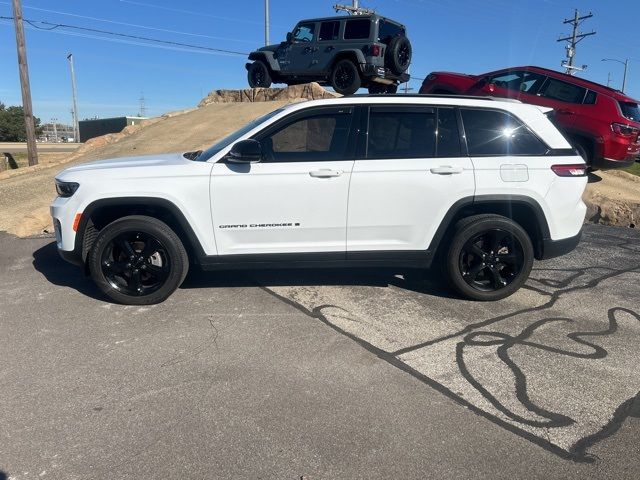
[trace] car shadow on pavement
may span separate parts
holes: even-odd
[[[368,268],[320,269],[283,269],[228,271],[203,271],[193,267],[181,287],[186,289],[260,286],[264,287],[285,286],[351,286],[394,287],[415,292],[446,298],[458,298],[439,273],[435,269],[413,274],[406,277],[394,270]]]
[[[61,258],[58,254],[55,242],[51,242],[37,250],[33,253],[33,266],[39,272],[50,282],[56,285],[71,288],[86,296],[103,301],[109,301],[95,285],[91,279],[84,275],[83,269],[68,263]]]

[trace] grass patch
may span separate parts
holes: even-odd
[[[639,176],[640,176],[640,162],[635,162],[632,166],[624,170],[625,171],[632,174]]]

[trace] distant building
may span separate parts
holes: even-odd
[[[83,120],[78,122],[79,128],[80,142],[85,142],[90,139],[111,133],[119,133],[127,126],[139,124],[141,121],[146,119],[146,117],[134,117],[126,116],[124,117],[120,117],[100,119]]]

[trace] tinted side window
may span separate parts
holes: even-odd
[[[550,77],[540,93],[541,96],[570,103],[582,103],[584,96],[585,98],[586,89],[582,87]]]
[[[437,142],[436,153],[437,157],[457,157],[461,156],[461,151],[459,131],[456,113],[453,108],[439,108],[438,112],[437,133],[436,131]]]
[[[296,120],[283,127],[276,132],[261,140],[262,147],[266,157],[265,161],[278,162],[301,161],[343,160],[346,156],[352,115],[348,113],[332,113],[330,114],[319,114]]]
[[[528,93],[534,93],[539,89],[545,78],[544,76],[536,73],[521,71],[514,71],[499,74],[495,76],[488,78],[488,82],[494,84],[500,88]]]
[[[530,132],[527,127],[518,120],[505,112],[477,109],[461,109],[467,143],[470,156],[532,155],[541,155],[547,151],[546,145]]]
[[[370,19],[358,19],[356,20],[347,20],[345,28],[344,39],[364,39],[369,38],[370,32],[371,23]]]
[[[585,104],[595,104],[596,102],[597,96],[596,92],[589,90],[588,90],[583,102]]]
[[[319,37],[319,41],[323,41],[334,40],[338,39],[339,30],[340,22],[338,21],[330,21],[328,22],[322,22],[320,28]]]
[[[293,33],[293,37],[294,41],[299,42],[309,42],[313,40],[315,27],[315,23],[310,23],[306,24],[300,24]]]
[[[380,107],[370,109],[367,151],[367,158],[375,159],[396,158],[427,158],[435,156],[436,140],[436,117],[435,110],[431,108],[426,108],[421,111],[405,111]]]
[[[387,44],[396,36],[404,36],[405,33],[403,28],[396,24],[381,19],[379,23],[378,41]]]

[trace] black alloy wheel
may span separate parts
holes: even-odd
[[[268,68],[264,62],[260,61],[256,61],[250,65],[248,72],[248,83],[251,88],[266,88],[270,87],[272,83],[272,79]]]
[[[398,54],[398,65],[404,72],[409,67],[411,59],[411,47],[409,43],[404,43],[399,47]]]
[[[333,87],[336,92],[343,95],[350,95],[356,92],[361,87],[361,81],[358,69],[352,61],[348,60],[340,60],[335,66],[331,78]]]
[[[459,256],[459,267],[462,277],[468,285],[475,289],[485,292],[489,292],[501,289],[512,283],[522,271],[524,263],[523,248],[518,239],[509,232],[496,228],[481,233],[468,240],[463,246]]]
[[[519,224],[508,218],[493,214],[479,214],[462,219],[456,225],[451,239],[448,243],[444,265],[444,271],[452,287],[465,297],[473,300],[490,301],[502,299],[514,293],[525,283],[533,266],[534,254],[533,244],[528,234]]]
[[[101,229],[88,254],[87,262],[92,279],[104,294],[119,303],[133,305],[147,305],[162,302],[178,288],[186,276],[189,266],[189,258],[181,239],[172,228],[157,218],[136,215],[124,217],[116,220]]]
[[[111,240],[102,252],[101,265],[103,275],[110,285],[117,291],[130,296],[136,296],[149,295],[162,287],[168,278],[172,268],[171,259],[166,249],[159,240],[149,233],[143,232],[129,231],[120,234]]]

